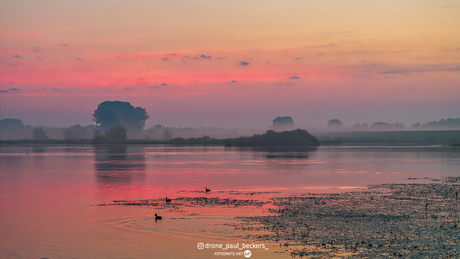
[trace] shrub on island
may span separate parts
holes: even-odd
[[[297,130],[278,132],[269,129],[266,133],[258,135],[254,135],[251,137],[243,137],[225,140],[225,146],[248,147],[288,147],[309,146],[314,147],[319,146],[319,142],[317,138],[313,136],[304,130],[298,129]]]

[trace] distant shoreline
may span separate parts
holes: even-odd
[[[460,146],[460,130],[444,130],[442,131],[398,131],[376,132],[366,131],[368,132],[328,132],[312,133],[319,141],[320,145],[345,145],[349,144],[354,145],[387,145],[408,146],[431,145],[440,145],[457,147]],[[95,145],[119,144],[138,145],[174,145],[197,146],[225,146],[229,140],[235,140],[239,138],[223,139],[212,138],[205,136],[198,138],[176,138],[169,140],[153,140],[131,139],[118,143],[114,143],[94,144]],[[60,145],[87,145],[92,144],[92,139],[81,139],[77,140],[63,139],[37,140],[24,139],[22,140],[0,140],[0,145],[37,144]]]
[[[105,146],[110,145],[144,145],[167,146],[182,146],[225,147],[225,144],[198,143],[170,143],[159,141],[128,141],[124,143],[115,143],[97,144],[91,143],[91,140],[76,141],[54,140],[39,141],[31,140],[6,140],[0,140],[0,146],[13,145],[68,145],[66,146],[74,145],[78,146],[79,145]],[[443,144],[413,143],[334,143],[326,142],[324,143],[320,141],[320,146],[355,146],[376,147],[378,146],[383,147],[387,146],[389,147],[393,146],[406,147],[429,146],[457,147],[460,147],[460,144]]]
[[[460,144],[460,130],[440,130],[436,131],[381,131],[345,132],[331,132],[311,133],[315,136],[322,142],[329,141],[336,141],[345,144],[368,144],[372,143],[377,144],[393,144],[416,145],[456,145]]]

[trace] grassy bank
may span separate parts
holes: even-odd
[[[388,132],[330,132],[312,133],[319,141],[321,145],[355,144],[368,145],[380,144],[397,145],[445,145],[460,146],[460,131],[396,131]],[[122,144],[144,144],[184,145],[221,146],[227,145],[238,146],[264,146],[271,145],[282,146],[285,142],[284,146],[292,146],[299,136],[295,134],[297,132],[293,131],[290,135],[286,136],[282,134],[276,133],[275,136],[268,136],[267,134],[255,135],[251,137],[244,137],[229,139],[223,139],[211,138],[206,136],[198,138],[175,138],[171,140],[153,140],[131,139],[122,142]],[[92,144],[92,139],[70,140],[61,139],[61,140],[52,139],[50,140],[0,140],[0,145],[5,144],[57,144],[63,145],[86,144]],[[312,145],[311,141],[303,140],[304,145]]]
[[[340,142],[344,144],[348,143],[365,144],[399,144],[408,145],[412,144],[421,145],[445,145],[460,144],[460,131],[454,130],[450,131],[397,131],[375,132],[331,132],[311,133],[318,138],[320,142]]]

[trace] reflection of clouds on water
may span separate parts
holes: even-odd
[[[144,150],[143,146],[112,145],[106,145],[102,146],[94,146],[95,160],[95,166],[96,178],[100,188],[105,188],[110,187],[107,185],[128,185],[135,181],[145,181],[145,176],[146,164]]]

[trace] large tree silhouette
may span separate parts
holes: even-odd
[[[113,101],[106,101],[99,104],[93,115],[93,119],[96,123],[99,128],[103,131],[107,130],[111,127],[124,126],[128,130],[128,134],[131,133],[131,134],[137,131],[141,131],[145,125],[145,122],[149,117],[145,109],[140,107],[133,107],[129,102]]]
[[[284,116],[282,117],[278,117],[273,120],[273,124],[272,128],[276,131],[280,131],[293,130],[294,128],[294,122],[291,116]]]

